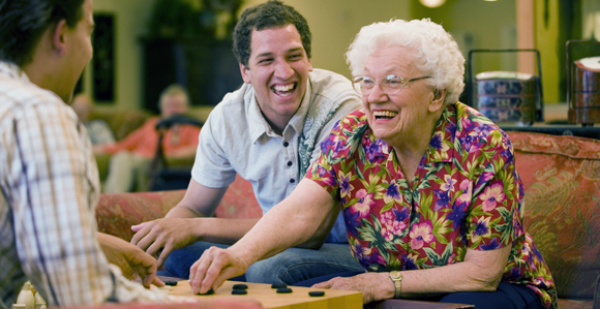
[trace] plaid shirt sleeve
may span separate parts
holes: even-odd
[[[99,304],[109,300],[119,301],[120,295],[126,295],[129,300],[136,299],[130,294],[119,290],[128,289],[120,286],[121,278],[112,271],[97,241],[94,209],[99,193],[99,184],[97,168],[91,150],[91,144],[82,126],[78,124],[75,113],[54,95],[29,84],[20,89],[5,81],[0,73],[0,306],[9,308],[15,300],[24,281],[29,279],[46,300],[49,306],[70,306]]]

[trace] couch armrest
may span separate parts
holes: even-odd
[[[96,218],[99,231],[130,241],[134,234],[131,230],[131,226],[144,222],[164,217],[184,196],[185,190],[169,191],[101,194],[96,210]],[[250,183],[239,176],[237,176],[235,181],[230,185],[215,213],[215,217],[241,219],[262,217],[262,211],[255,197]]]
[[[170,209],[176,205],[184,196],[186,190],[177,190],[173,191],[130,193],[101,194],[96,210],[96,218],[99,231],[130,241],[134,234],[131,230],[131,226],[139,223],[164,217]]]

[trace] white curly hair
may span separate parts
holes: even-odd
[[[347,61],[354,76],[362,75],[367,58],[375,51],[384,48],[394,46],[401,46],[408,47],[414,50],[415,66],[425,75],[433,76],[425,81],[428,85],[436,89],[447,90],[445,104],[452,104],[456,102],[464,87],[464,64],[465,60],[457,44],[449,33],[445,31],[441,25],[437,24],[427,19],[406,21],[398,19],[393,19],[388,22],[377,22],[362,28],[352,42],[346,55]]]

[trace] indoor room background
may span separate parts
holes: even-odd
[[[440,7],[428,8],[418,0],[282,0],[287,4],[294,6],[307,19],[313,35],[312,60],[314,67],[328,69],[350,77],[350,72],[345,62],[344,53],[355,35],[362,26],[379,21],[386,21],[392,18],[408,19],[429,17],[435,22],[441,23],[455,38],[466,57],[470,49],[500,49],[533,48],[540,50],[542,62],[542,77],[545,103],[565,103],[565,42],[569,39],[588,39],[600,37],[600,0],[500,0],[496,1],[470,0],[446,0]],[[154,6],[158,0],[100,0],[94,2],[94,13],[100,16],[109,16],[112,20],[112,52],[108,64],[92,62],[85,71],[82,80],[81,90],[92,94],[102,78],[109,79],[113,76],[110,97],[96,98],[100,108],[149,108],[147,76],[149,64],[144,62],[146,50],[144,44],[149,36]],[[537,72],[533,55],[501,54],[473,56],[472,69],[476,72],[498,70]],[[204,109],[208,112],[218,99],[212,98],[203,102],[193,102],[197,109]],[[266,0],[244,0],[237,15],[245,8],[261,3]],[[95,46],[95,57],[100,60],[109,56],[101,46]],[[93,72],[111,64],[103,76]],[[228,87],[235,91],[237,80],[230,78]],[[202,6],[202,0],[178,0],[193,4]],[[204,2],[227,2],[224,0],[204,0]]]

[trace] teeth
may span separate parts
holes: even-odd
[[[374,111],[373,114],[374,117],[382,117],[391,118],[395,117],[398,113],[399,112],[387,111]]]
[[[286,85],[288,86],[278,85],[277,85],[272,88],[276,91],[284,92],[292,90],[294,86],[293,82],[292,84]]]

